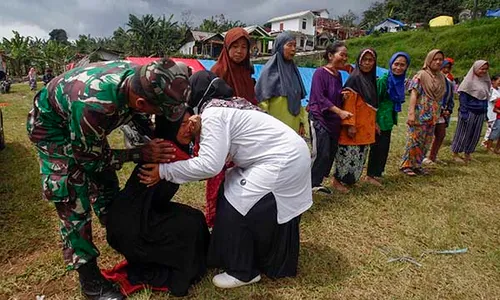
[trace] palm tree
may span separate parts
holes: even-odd
[[[173,14],[167,19],[163,16],[157,20],[157,25],[153,39],[154,46],[153,51],[155,56],[159,56],[161,57],[174,52],[178,49],[180,41],[182,37],[179,29],[178,22],[172,22],[174,16]]]
[[[41,50],[40,55],[38,59],[46,65],[51,66],[54,70],[55,73],[61,73],[64,71],[64,67],[67,62],[72,55],[72,52],[70,46],[56,41],[55,40],[51,40],[46,43],[45,47]]]
[[[138,54],[142,56],[148,56],[152,54],[152,50],[154,46],[155,31],[157,30],[158,24],[157,20],[151,14],[143,15],[141,19],[131,13],[129,16],[129,20],[127,24],[128,28],[127,32],[132,34],[133,40],[135,44],[141,45],[141,47],[138,47],[139,52]]]

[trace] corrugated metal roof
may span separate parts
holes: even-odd
[[[310,14],[315,15],[309,10],[305,11],[303,11],[287,15],[273,18],[267,22],[270,23],[286,20],[290,19],[299,18],[304,16],[308,14]]]
[[[217,35],[217,33],[205,32],[200,31],[196,31],[192,30],[191,32],[195,41],[202,41],[210,38],[216,35]]]

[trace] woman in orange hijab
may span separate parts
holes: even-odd
[[[228,31],[226,34],[223,48],[216,64],[210,70],[226,82],[233,90],[233,96],[244,98],[256,106],[257,103],[255,94],[254,83],[251,76],[253,70],[250,61],[250,37],[246,30],[240,27],[236,27]],[[220,186],[224,180],[225,169],[216,176],[207,180],[206,191],[206,219],[209,227],[213,227],[216,211],[216,201]]]
[[[254,83],[251,77],[252,69],[250,62],[250,37],[246,30],[240,27],[236,27],[228,31],[226,34],[223,48],[216,64],[210,70],[226,82],[234,91],[234,96],[245,98],[253,104],[257,104],[254,87]]]

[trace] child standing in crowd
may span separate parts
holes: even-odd
[[[488,141],[491,133],[492,128],[496,120],[497,116],[494,111],[494,107],[496,102],[500,99],[500,73],[491,78],[491,82],[492,86],[491,89],[491,93],[488,104],[488,113],[487,111],[488,124],[486,132],[484,139],[483,144],[488,150],[491,150],[492,143]]]
[[[47,68],[44,75],[43,76],[42,80],[44,85],[47,85],[55,76],[53,74],[52,69],[48,68]]]
[[[494,75],[491,80],[492,84],[491,91],[491,95],[489,100],[488,115],[488,129],[485,136],[487,150],[491,151],[492,144],[496,139],[497,143],[494,151],[496,154],[500,154],[500,75]]]

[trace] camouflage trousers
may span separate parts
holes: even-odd
[[[43,197],[54,203],[60,220],[60,233],[63,244],[63,254],[68,270],[76,269],[83,264],[99,255],[99,251],[92,241],[92,209],[102,224],[105,224],[107,208],[119,189],[118,179],[115,171],[111,170],[93,174],[88,174],[81,170],[73,157],[70,144],[46,143],[40,142],[35,145],[39,154]]]

